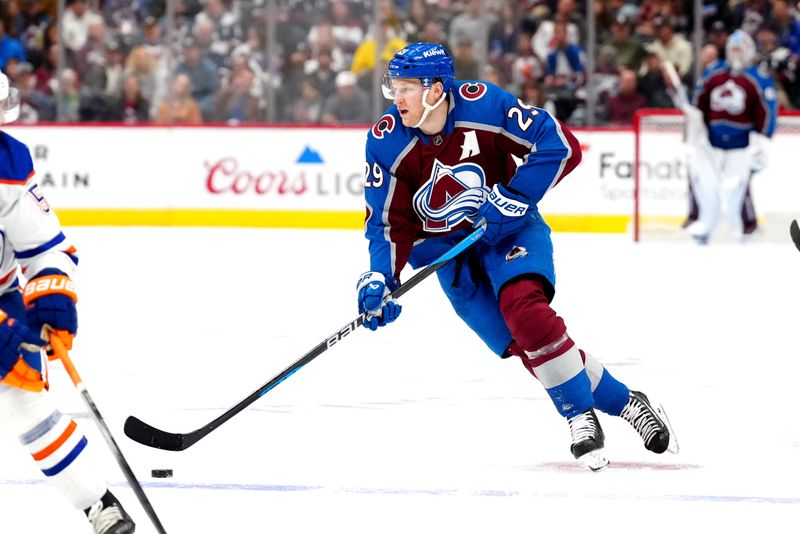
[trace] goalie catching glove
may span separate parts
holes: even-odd
[[[62,272],[54,269],[47,269],[40,272],[26,284],[23,294],[26,311],[27,324],[36,331],[47,337],[57,336],[66,350],[70,350],[72,346],[72,340],[77,332],[77,311],[76,307],[77,297],[74,282]],[[48,354],[52,355],[51,347],[48,347]]]
[[[46,387],[42,371],[43,365],[40,347],[45,344],[37,332],[28,328],[19,321],[11,317],[4,311],[0,309],[0,382],[6,385],[34,392],[39,392]]]
[[[483,236],[483,240],[493,245],[522,228],[526,220],[525,216],[529,207],[528,200],[523,196],[508,189],[500,184],[495,184],[484,203],[478,209],[474,224],[475,228],[485,224],[486,230]]]
[[[358,309],[360,313],[368,314],[363,324],[367,328],[374,331],[379,327],[384,326],[396,320],[403,308],[392,299],[384,300],[391,292],[386,279],[380,272],[367,272],[360,276],[357,286]],[[391,276],[388,283],[395,290],[399,285]]]

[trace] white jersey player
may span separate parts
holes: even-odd
[[[719,222],[721,213],[726,213],[732,239],[743,240],[745,233],[743,211],[752,169],[764,167],[768,139],[774,133],[777,110],[776,93],[774,83],[769,74],[754,66],[756,51],[752,38],[742,30],[736,30],[728,39],[726,46],[726,62],[707,72],[696,98],[696,107],[703,121],[691,121],[691,111],[687,114],[690,143],[694,149],[691,164],[691,188],[699,210],[697,219],[687,226],[687,232],[700,243],[705,244]]]
[[[25,144],[0,130],[0,426],[19,440],[48,480],[54,484],[74,507],[85,512],[94,534],[126,534],[134,532],[135,525],[111,493],[99,471],[96,444],[89,441],[73,419],[59,411],[48,391],[46,360],[41,349],[49,343],[40,336],[58,336],[69,349],[77,330],[76,295],[72,280],[78,261],[76,252],[62,232],[58,218],[43,196],[35,178],[31,156]],[[4,125],[16,119],[19,112],[19,97],[4,74],[0,73],[0,122]]]

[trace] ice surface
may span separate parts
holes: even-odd
[[[682,444],[680,455],[652,455],[627,423],[601,415],[611,467],[596,474],[583,469],[570,455],[568,426],[556,413],[541,387],[517,361],[500,361],[453,314],[433,277],[403,297],[404,313],[395,324],[374,334],[363,329],[327,352],[192,448],[179,453],[149,449],[126,439],[121,428],[129,413],[168,431],[189,431],[205,424],[264,383],[355,316],[354,282],[368,264],[365,242],[359,231],[218,229],[67,228],[82,257],[79,281],[80,331],[72,357],[169,533],[531,533],[538,532],[691,533],[707,531],[733,533],[796,531],[800,514],[800,427],[796,420],[799,362],[800,255],[788,239],[783,244],[715,245],[704,248],[678,242],[633,245],[627,236],[554,234],[558,287],[554,305],[579,345],[599,358],[620,379],[664,404]],[[62,500],[12,438],[1,439],[0,498],[4,512],[1,532],[89,533],[84,517]],[[138,522],[138,533],[154,532],[61,368],[53,369],[53,391],[68,412],[79,415],[92,444],[100,447],[112,487]],[[151,479],[150,470],[173,468],[173,479]]]

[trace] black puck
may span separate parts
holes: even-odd
[[[153,478],[169,478],[173,476],[173,469],[154,469],[150,471]]]

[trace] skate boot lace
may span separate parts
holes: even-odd
[[[622,418],[629,422],[640,435],[646,445],[659,432],[664,431],[664,428],[660,421],[644,400],[632,394],[621,414]]]
[[[594,416],[593,418],[590,412],[585,412],[568,420],[572,437],[573,444],[579,443],[587,439],[595,439],[597,432],[597,427]]]
[[[115,504],[104,508],[102,501],[98,500],[91,508],[88,515],[89,520],[93,526],[95,534],[105,534],[115,525],[119,522],[125,520],[121,512]]]

